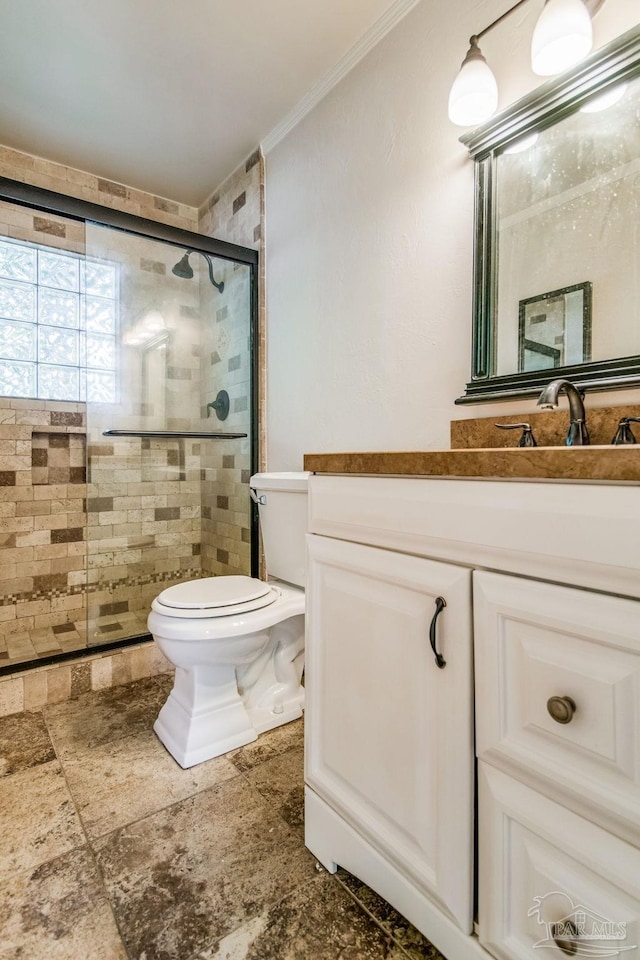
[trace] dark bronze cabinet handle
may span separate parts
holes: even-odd
[[[547,710],[551,717],[557,722],[565,725],[571,721],[576,710],[576,705],[573,699],[567,696],[562,697],[554,696],[547,701]]]
[[[429,632],[430,643],[434,654],[436,665],[441,669],[445,667],[446,662],[437,649],[436,626],[439,615],[446,606],[446,601],[441,597],[437,597],[435,602],[436,609],[431,621]]]

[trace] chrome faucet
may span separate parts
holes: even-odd
[[[538,400],[537,405],[543,409],[549,410],[557,407],[559,394],[564,392],[569,402],[570,423],[565,443],[567,446],[588,445],[590,441],[586,423],[586,417],[583,396],[573,383],[565,379],[557,379],[550,382],[542,391]]]

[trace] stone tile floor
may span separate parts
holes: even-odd
[[[302,721],[273,730],[244,748],[183,771],[152,734],[152,723],[171,686],[171,677],[163,675],[92,693],[33,712],[0,718],[0,957],[5,960],[308,960],[442,960],[438,952],[399,914],[355,878],[340,870],[334,878],[319,867],[303,843]]]

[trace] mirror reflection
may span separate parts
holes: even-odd
[[[490,121],[460,137],[475,162],[476,196],[472,360],[471,378],[458,404],[535,395],[548,381],[548,371],[578,384],[581,390],[619,388],[640,385],[640,29],[638,25],[615,39],[574,68],[536,88]]]
[[[552,126],[502,151],[496,158],[497,332],[494,374],[501,375],[640,354],[640,266],[638,261],[640,221],[640,79],[618,86]]]

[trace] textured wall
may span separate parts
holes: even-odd
[[[449,0],[423,0],[266,156],[268,354],[268,468],[300,469],[305,451],[447,448],[450,418],[470,416],[470,409],[453,406],[470,375],[474,185],[472,164],[446,114],[449,90],[466,50],[467,40],[506,10],[501,0],[459,0],[453,17]],[[529,69],[529,44],[540,4],[525,4],[482,40],[482,49],[496,74],[503,107],[541,82]],[[638,0],[607,0],[593,22],[598,46],[638,22]],[[532,409],[530,401],[481,407],[485,415]],[[589,403],[622,403],[626,397],[597,394]]]

